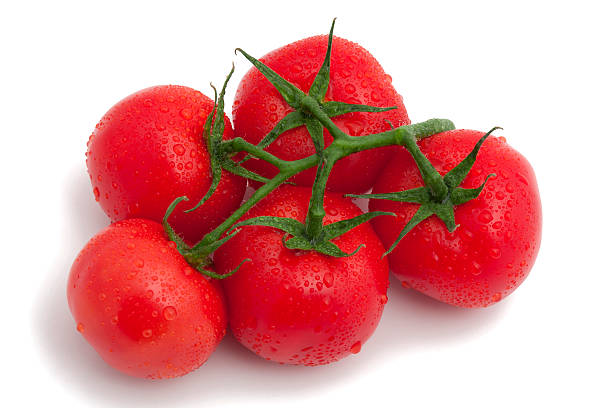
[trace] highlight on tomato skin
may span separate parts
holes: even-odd
[[[535,175],[530,164],[522,155],[507,144],[505,138],[490,136],[484,143],[462,187],[477,188],[491,172],[496,174],[488,180],[478,198],[455,207],[456,231],[450,232],[439,218],[431,216],[412,229],[388,256],[391,270],[405,288],[412,288],[445,303],[461,307],[487,307],[500,301],[514,291],[526,278],[534,264],[540,246],[542,223],[542,209]],[[421,150],[442,176],[459,163],[472,149],[484,133],[471,130],[454,130],[435,135],[419,142]],[[415,162],[407,152],[399,152],[387,166],[374,187],[373,193],[401,191],[422,186],[423,182]],[[372,221],[375,230],[387,248],[395,241],[403,227],[419,208],[417,204],[372,199],[369,203],[370,210],[389,211],[396,213],[398,217],[381,216]]]
[[[219,287],[188,265],[176,249],[175,243],[167,240],[161,225],[149,220],[131,219],[112,224],[93,237],[78,255],[71,268],[67,288],[68,303],[78,331],[109,365],[131,376],[155,379],[170,378],[184,375],[201,366],[208,358],[226,333],[227,315],[224,297]]]
[[[214,258],[218,273],[226,273],[234,268],[245,258],[249,258],[234,275],[222,281],[228,301],[230,327],[234,336],[241,344],[265,359],[285,364],[313,366],[331,363],[358,352],[377,326],[387,301],[388,267],[386,259],[381,259],[384,249],[380,241],[368,223],[363,223],[332,241],[348,254],[365,243],[357,253],[349,257],[337,258],[315,252],[288,249],[283,245],[284,232],[274,228],[261,226],[241,227],[241,231],[218,250]],[[302,223],[305,219],[311,192],[306,187],[282,186],[265,198],[248,212],[245,218],[270,215],[295,218]],[[348,199],[332,192],[325,195],[326,224],[361,215],[361,210]]]
[[[212,100],[198,91],[184,86],[166,85],[147,88],[126,97],[111,108],[98,123],[87,144],[86,162],[91,181],[95,199],[113,222],[129,218],[145,218],[160,222],[167,208],[176,197],[186,196],[191,200],[180,204],[170,219],[176,231],[188,242],[195,243],[229,216],[240,204],[245,192],[246,180],[224,171],[218,189],[205,204],[189,214],[184,213],[205,195],[212,181],[209,156],[204,133],[204,125],[215,104]],[[233,132],[229,119],[224,115],[224,139],[233,138]]]
[[[352,136],[359,136],[386,131],[394,127],[411,124],[402,97],[394,88],[390,77],[371,53],[356,43],[334,36],[332,47],[330,70],[330,81],[325,100],[384,107],[398,107],[390,111],[373,113],[360,112],[345,114],[332,119],[343,131]],[[252,67],[239,83],[233,106],[233,118],[236,136],[255,144],[259,143],[292,108],[283,100],[280,94],[265,77]],[[277,49],[260,58],[262,62],[303,91],[308,91],[326,55],[328,36],[322,35],[300,40]],[[381,170],[397,148],[392,146],[373,149],[353,154],[341,160],[335,166],[326,187],[329,191],[359,193],[371,188]],[[285,132],[265,150],[282,159],[295,160],[315,154],[314,145],[305,125]],[[272,177],[276,172],[276,168],[261,160],[249,160],[243,166],[266,177]],[[312,186],[316,169],[309,169],[290,179],[301,186]],[[327,130],[324,130],[325,146],[329,145],[332,139]]]

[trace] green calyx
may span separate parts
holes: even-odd
[[[339,248],[332,240],[340,236],[359,225],[364,223],[375,217],[382,215],[396,215],[389,212],[376,211],[363,214],[353,218],[336,222],[323,226],[315,239],[311,238],[307,232],[306,225],[292,218],[268,216],[255,217],[239,223],[235,225],[236,228],[255,225],[273,227],[282,231],[286,232],[283,242],[286,247],[290,249],[309,250],[314,250],[326,255],[337,257],[346,257],[354,255],[363,245],[361,245],[350,253],[347,253]]]
[[[421,204],[417,211],[404,227],[395,241],[385,253],[384,256],[393,251],[404,236],[417,225],[434,214],[443,221],[449,231],[453,232],[456,228],[454,212],[456,206],[463,204],[478,197],[488,179],[496,174],[489,174],[481,185],[477,188],[467,189],[458,187],[466,178],[474,163],[479,150],[486,139],[494,130],[502,128],[494,127],[481,138],[470,153],[455,167],[444,176],[440,175],[417,147],[414,138],[405,145],[412,155],[422,176],[425,186],[403,191],[378,194],[345,195],[351,197],[373,199],[381,199],[401,202]]]

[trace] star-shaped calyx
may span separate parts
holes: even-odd
[[[384,254],[392,252],[404,236],[417,225],[429,217],[435,215],[442,220],[450,232],[454,231],[456,227],[454,212],[455,207],[477,198],[484,187],[487,180],[496,174],[489,174],[479,187],[469,189],[458,187],[466,178],[474,163],[479,150],[486,139],[494,130],[502,128],[494,127],[481,138],[470,153],[455,167],[442,177],[419,149],[414,140],[410,140],[405,146],[411,153],[423,178],[424,186],[408,190],[390,193],[354,195],[349,193],[345,196],[360,198],[373,199],[381,199],[401,202],[421,204],[417,211],[404,227],[395,241]]]

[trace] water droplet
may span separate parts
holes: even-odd
[[[351,84],[347,84],[344,89],[347,93],[351,93],[351,94],[355,92],[356,90],[355,86]]]
[[[493,303],[500,301],[502,297],[501,293],[498,292],[494,294],[491,299]]]
[[[170,321],[175,319],[177,316],[177,312],[175,308],[171,306],[169,306],[163,309],[163,315],[165,319]]]
[[[188,276],[192,274],[193,273],[193,269],[190,267],[185,267],[183,271],[186,276]]]
[[[134,264],[135,266],[139,268],[143,268],[144,266],[144,261],[141,259],[137,259]]]
[[[181,144],[175,144],[173,147],[173,151],[179,156],[185,155],[184,154],[186,150],[185,149],[185,147]]]
[[[180,112],[181,117],[186,120],[190,120],[193,116],[191,109],[185,108],[186,109],[182,109]]]
[[[516,175],[519,181],[526,185],[529,185],[529,183],[527,179],[527,177],[520,173],[516,173]]]
[[[490,211],[488,210],[484,210],[479,214],[478,219],[481,223],[486,224],[492,221],[493,217]]]
[[[152,107],[153,105],[153,101],[152,103],[151,99],[145,99],[143,103],[145,107]]]
[[[142,336],[145,338],[150,338],[152,335],[153,334],[151,329],[146,329],[142,331]]]
[[[99,201],[100,197],[100,192],[98,188],[99,187],[95,187],[93,188],[93,192],[95,200],[95,201]]]
[[[332,286],[334,281],[334,277],[332,273],[330,272],[326,272],[324,275],[323,279],[323,283],[324,283],[327,288],[328,286],[328,288]]]
[[[84,331],[84,325],[82,323],[78,323],[76,327],[77,331],[81,333],[85,332]]]
[[[362,342],[358,341],[352,345],[350,349],[350,351],[352,354],[356,354],[360,352],[361,350],[361,343]]]
[[[507,192],[511,193],[514,192],[514,187],[511,183],[507,183],[505,188]]]
[[[481,265],[475,261],[472,261],[472,267],[473,267],[471,271],[472,275],[476,276],[482,274]]]
[[[501,256],[501,250],[498,248],[490,248],[489,251],[489,255],[494,259],[499,259]]]
[[[402,281],[401,284],[403,288],[409,289],[411,288],[410,284],[406,281]]]
[[[381,297],[381,302],[383,305],[387,303],[388,301],[388,296],[385,294],[384,293]]]
[[[135,244],[131,242],[130,242],[125,246],[129,249],[133,249],[135,248]]]
[[[100,301],[104,301],[106,299],[106,295],[104,293],[100,293],[98,296],[98,298]]]
[[[302,65],[298,63],[292,65],[291,69],[294,73],[298,73],[302,71],[303,69]]]

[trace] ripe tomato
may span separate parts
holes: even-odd
[[[198,272],[189,266],[176,249],[176,245],[167,239],[161,225],[152,221],[140,219],[129,219],[111,225],[92,238],[77,257],[71,269],[67,289],[69,307],[77,324],[77,329],[108,364],[129,375],[150,378],[169,378],[183,375],[197,368],[206,361],[226,332],[227,319],[221,291]]]
[[[334,36],[331,56],[330,82],[325,100],[384,107],[398,106],[395,110],[379,113],[350,113],[333,118],[334,122],[345,132],[352,136],[359,136],[390,130],[388,121],[395,127],[411,123],[401,98],[391,84],[391,78],[369,52],[357,44]],[[233,105],[233,115],[236,135],[256,145],[286,115],[292,110],[273,86],[253,67],[240,82]],[[328,40],[328,36],[316,36],[298,41],[275,50],[260,59],[265,64],[304,92],[308,91],[325,57]],[[376,178],[394,151],[394,147],[384,147],[354,154],[339,161],[333,170],[327,184],[329,190],[343,192],[364,192],[371,188]],[[295,160],[315,154],[314,144],[304,125],[283,134],[265,150],[282,159]],[[251,159],[243,166],[266,177],[271,177],[277,172],[275,167],[264,161]],[[291,179],[299,185],[312,186],[316,169],[309,169]],[[326,129],[324,133],[326,147],[333,140]]]
[[[336,258],[311,251],[289,250],[283,244],[284,232],[270,227],[256,226],[245,227],[214,254],[218,273],[229,273],[244,259],[249,258],[235,274],[222,282],[229,302],[231,330],[238,341],[261,357],[282,363],[308,365],[320,365],[336,361],[352,353],[357,353],[376,328],[387,300],[388,266],[386,259],[381,259],[384,249],[371,227],[366,222],[332,241],[348,254],[362,244],[366,245],[354,255],[344,258]],[[245,218],[268,215],[290,217],[303,222],[306,216],[310,195],[310,189],[285,186],[274,191],[251,210]],[[336,194],[328,194],[325,198],[326,224],[357,216],[362,213],[351,201]]]
[[[191,200],[180,204],[169,220],[177,232],[189,242],[194,243],[228,217],[239,205],[243,197],[246,183],[244,179],[225,172],[216,191],[207,202],[195,211],[187,214],[182,211],[196,204],[206,193],[211,183],[209,156],[203,134],[205,120],[213,108],[213,101],[196,90],[181,86],[155,86],[132,94],[112,107],[98,123],[88,142],[87,165],[96,199],[113,222],[128,218],[145,218],[160,222],[168,206],[175,198],[185,195]],[[229,119],[225,117],[224,139],[232,138],[233,133]]]
[[[496,177],[490,178],[478,198],[455,207],[456,230],[451,234],[439,218],[432,216],[412,229],[389,256],[391,270],[404,284],[443,302],[462,307],[483,307],[496,303],[516,289],[525,279],[534,263],[540,245],[542,220],[540,199],[534,172],[525,158],[507,144],[504,138],[491,136],[484,143],[470,172],[461,186],[465,188],[477,188],[489,173],[496,173]],[[455,130],[435,135],[420,142],[421,150],[442,175],[458,164],[472,149],[484,133],[468,130]],[[393,158],[376,183],[372,193],[394,192],[422,186],[422,178],[413,159],[406,150]],[[369,205],[371,210],[391,211],[397,214],[398,218],[383,216],[372,220],[375,229],[387,248],[393,243],[408,220],[414,215],[420,205],[372,199]]]

